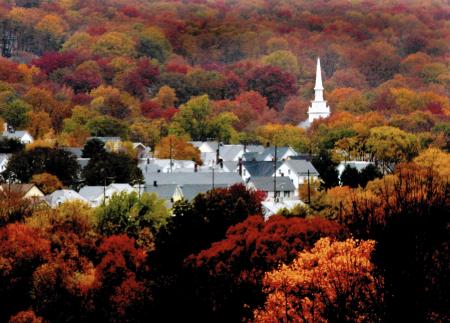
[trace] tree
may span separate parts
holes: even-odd
[[[24,149],[24,145],[17,139],[14,138],[0,137],[0,153],[3,154],[12,154],[20,151]]]
[[[2,321],[6,321],[11,315],[16,313],[20,310],[28,308],[31,304],[29,289],[33,271],[50,257],[50,241],[45,238],[39,230],[31,228],[22,223],[9,224],[0,228],[0,258],[2,261],[2,270],[0,276],[0,298],[2,306],[0,317]]]
[[[186,137],[180,137],[169,135],[169,136],[162,138],[158,145],[156,145],[155,150],[155,157],[165,159],[171,158],[177,160],[192,160],[201,166],[202,162],[200,155],[200,151],[196,147],[189,143]]]
[[[297,87],[295,77],[288,72],[283,71],[277,67],[266,65],[268,66],[258,67],[248,72],[246,76],[248,90],[258,91],[262,95],[267,98],[268,104],[269,106],[278,110],[281,110],[284,101],[288,96],[297,94]]]
[[[193,281],[186,274],[183,263],[184,259],[190,255],[195,254],[207,248],[214,242],[223,239],[229,227],[243,221],[250,215],[261,214],[261,202],[264,196],[259,192],[249,190],[243,185],[234,185],[228,188],[216,189],[204,194],[199,194],[192,202],[184,201],[176,202],[172,208],[173,216],[169,218],[167,225],[160,230],[156,237],[156,246],[154,254],[154,262],[158,267],[155,293],[156,307],[159,313],[166,313],[171,303],[175,298],[185,304],[191,304],[192,294],[187,294]],[[188,305],[185,309],[186,313],[192,310]],[[176,318],[182,312],[173,313]]]
[[[322,181],[322,186],[326,189],[328,189],[339,185],[339,181],[337,167],[338,163],[332,160],[330,153],[325,150],[321,150],[319,155],[313,157],[311,162],[316,169],[319,173]]]
[[[249,217],[244,221],[229,228],[224,240],[213,243],[209,248],[189,257],[186,261],[187,266],[192,270],[195,294],[199,299],[194,298],[193,303],[201,304],[201,308],[193,306],[192,313],[202,311],[203,315],[212,321],[219,320],[230,321],[250,319],[254,308],[263,304],[262,280],[266,272],[277,268],[279,263],[289,263],[297,256],[298,252],[311,248],[318,239],[328,236],[339,237],[343,234],[343,228],[333,222],[316,217],[310,219],[288,218],[278,215],[271,216],[266,222],[263,217],[255,215]]]
[[[343,186],[348,186],[352,188],[357,188],[360,182],[360,173],[358,169],[349,165],[346,165],[340,177],[340,180]]]
[[[176,94],[175,90],[168,86],[163,85],[159,90],[156,96],[155,101],[164,109],[172,107],[174,107],[177,100]]]
[[[88,140],[84,146],[82,152],[82,157],[85,158],[96,158],[94,157],[102,158],[102,156],[106,153],[105,144],[104,142],[97,138],[93,138],[89,140]]]
[[[278,269],[268,273],[264,279],[264,284],[268,293],[264,308],[255,312],[255,322],[283,322],[328,321],[339,322],[346,321],[376,321],[382,318],[380,310],[383,296],[380,290],[382,286],[382,280],[375,274],[375,266],[371,261],[371,257],[375,244],[375,240],[361,241],[350,239],[340,242],[328,238],[321,238],[310,251],[301,251],[291,265],[283,265]]]
[[[443,178],[429,166],[419,166],[413,163],[398,165],[394,173],[368,183],[366,190],[359,194],[350,194],[347,198],[348,202],[342,204],[340,221],[347,226],[357,239],[373,239],[377,241],[373,260],[385,280],[385,314],[392,319],[422,320],[443,318],[449,315],[448,265],[449,259],[448,249],[449,221],[448,212],[450,205],[448,194],[449,184],[448,179]],[[416,304],[412,310],[409,304]]]
[[[277,50],[268,55],[265,56],[261,59],[264,64],[271,65],[279,68],[294,75],[298,75],[300,68],[298,63],[297,58],[291,51],[287,50]]]
[[[369,151],[373,154],[377,161],[381,162],[385,171],[392,171],[396,163],[411,160],[417,153],[418,149],[418,145],[416,137],[397,128],[386,126],[372,128],[370,131],[370,135],[366,143]]]
[[[171,53],[172,48],[169,42],[166,38],[162,31],[154,27],[150,27],[141,32],[138,39],[137,48],[138,55],[143,56],[148,56],[156,59],[160,62],[163,63]]]
[[[43,137],[51,132],[52,128],[52,121],[48,113],[44,112],[36,112],[30,111],[32,112],[27,113],[28,124],[27,129],[33,138],[38,139]]]
[[[136,193],[124,193],[115,194],[109,199],[107,203],[98,207],[95,212],[99,222],[98,229],[102,235],[107,236],[118,234],[126,234],[137,241],[138,245],[149,251],[153,250],[154,236],[167,222],[169,217],[169,213],[163,200],[158,199],[156,195],[145,193],[140,196]]]
[[[88,164],[82,169],[82,177],[87,185],[108,185],[111,183],[132,183],[140,181],[143,181],[142,171],[137,167],[137,161],[132,159],[127,154],[122,152],[116,153],[107,152],[101,155],[95,156],[89,160]]]
[[[11,126],[15,129],[24,129],[28,122],[28,117],[27,113],[31,110],[30,106],[22,100],[17,99],[12,101],[7,103],[7,104],[0,108],[0,112],[3,119]]]
[[[51,174],[47,173],[44,173],[40,174],[36,174],[32,176],[31,182],[35,184],[45,195],[50,194],[57,190],[61,189],[63,186],[59,179],[55,176]]]
[[[123,33],[119,32],[107,32],[99,37],[93,47],[93,51],[97,54],[103,56],[127,56],[131,57],[135,55],[135,44],[133,40],[127,35]]]
[[[187,134],[191,136],[192,140],[208,140],[209,130],[208,123],[212,109],[212,104],[207,95],[203,95],[191,99],[185,104],[180,107],[178,112],[175,115],[173,120],[175,129],[179,132]]]
[[[69,152],[60,149],[54,148],[39,147],[31,150],[27,150],[19,152],[13,155],[8,163],[7,167],[3,174],[4,178],[14,178],[23,183],[28,183],[35,174],[49,173],[55,176],[66,186],[70,186],[74,184],[78,181],[79,171],[80,167],[76,159],[76,156]]]

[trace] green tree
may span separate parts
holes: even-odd
[[[95,211],[99,222],[98,227],[100,233],[107,236],[119,234],[125,234],[137,240],[138,244],[149,247],[153,244],[153,235],[157,233],[162,226],[166,225],[170,214],[165,204],[165,201],[160,199],[154,194],[143,193],[140,198],[136,192],[130,193],[123,192],[118,194],[114,194],[107,203],[100,206]]]
[[[383,126],[379,127],[371,128],[369,137],[367,140],[367,145],[368,149],[373,155],[382,165],[385,171],[392,172],[396,163],[408,161],[417,155],[418,151],[418,142],[416,137],[412,134],[403,131],[397,128],[388,126]]]
[[[182,105],[176,115],[174,116],[173,129],[177,134],[189,134],[193,140],[207,140],[209,133],[209,119],[211,116],[212,108],[212,104],[207,95],[203,95],[197,97],[191,98],[186,104]]]
[[[120,183],[132,183],[138,181],[142,181],[143,179],[142,171],[137,167],[137,161],[133,159],[127,154],[123,152],[116,153],[106,152],[103,154],[94,156],[83,169],[82,176],[85,181],[86,185],[100,185],[109,184],[113,182]]]
[[[31,106],[23,101],[22,100],[16,99],[4,105],[1,109],[1,115],[6,122],[15,129],[20,129],[26,127],[28,121],[28,117],[27,113],[31,110]]]
[[[331,154],[326,150],[321,150],[320,153],[312,158],[311,162],[319,173],[321,180],[321,186],[326,189],[328,189],[339,185],[339,181],[337,167],[338,163],[331,159]]]
[[[168,40],[166,39],[164,34],[158,29],[154,27],[151,27],[144,30],[139,36],[137,45],[137,49],[138,55],[143,56],[148,56],[152,58],[156,58],[159,62],[163,63],[171,53],[172,48]]]
[[[85,145],[82,151],[82,157],[85,158],[93,158],[97,156],[101,157],[103,155],[106,153],[105,147],[105,143],[97,138],[93,138],[89,140],[88,140]]]
[[[70,186],[76,183],[78,179],[80,167],[74,154],[61,149],[42,147],[38,147],[31,150],[27,150],[19,152],[13,155],[8,163],[7,167],[3,174],[3,178],[14,178],[23,183],[28,183],[35,174],[49,173],[55,176],[66,186]]]

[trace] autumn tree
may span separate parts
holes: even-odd
[[[61,189],[63,186],[59,179],[55,176],[51,174],[47,173],[43,173],[39,174],[36,174],[31,178],[31,182],[35,184],[45,195],[50,194],[57,190]]]
[[[158,232],[160,228],[166,224],[168,220],[169,214],[164,201],[157,198],[156,194],[150,194],[146,193],[139,195],[136,193],[127,193],[114,194],[107,203],[100,206],[96,209],[96,215],[99,220],[98,229],[102,235],[107,236],[118,234],[126,234],[130,237],[135,239],[138,244],[149,251],[153,249],[154,240],[153,236]]]
[[[396,163],[410,160],[417,154],[418,144],[415,136],[405,132],[397,128],[386,126],[372,128],[370,131],[370,135],[367,141],[367,145],[369,152],[371,152],[377,161],[381,163],[385,171],[392,171]]]
[[[445,267],[448,262],[448,210],[449,206],[448,189],[448,179],[441,177],[433,168],[433,163],[428,164],[426,154],[419,157],[422,167],[412,163],[397,166],[395,173],[368,183],[366,190],[361,193],[348,195],[349,203],[345,203],[341,209],[341,221],[346,224],[357,238],[368,239],[375,239],[377,243],[374,255],[374,260],[385,280],[386,315],[391,318],[426,319],[446,317],[448,313],[448,288],[441,289],[442,284],[447,284],[448,272]],[[410,304],[415,304],[414,310],[410,308]]]
[[[162,138],[158,145],[155,148],[155,157],[165,159],[171,158],[177,160],[192,160],[196,163],[200,165],[203,163],[200,157],[200,151],[196,147],[189,143],[186,137],[180,137],[169,135],[169,136]]]
[[[329,236],[338,237],[344,234],[344,230],[336,223],[319,218],[306,219],[296,218],[287,218],[277,215],[272,216],[266,221],[260,216],[255,215],[236,225],[229,228],[224,240],[213,243],[209,248],[189,257],[186,261],[187,265],[192,269],[193,279],[196,283],[194,287],[200,297],[196,302],[201,305],[202,309],[196,309],[193,303],[193,312],[201,311],[212,320],[223,320],[230,321],[248,319],[252,316],[252,309],[262,304],[264,299],[261,283],[265,273],[276,268],[279,263],[289,263],[296,257],[298,252],[311,248],[319,238]]]
[[[350,239],[341,242],[326,238],[321,238],[310,251],[306,250],[299,253],[297,258],[289,265],[283,265],[278,269],[267,274],[264,279],[264,285],[267,296],[264,308],[255,312],[255,322],[283,322],[334,321],[375,321],[382,318],[381,308],[383,296],[381,288],[383,283],[382,279],[378,277],[371,259],[375,244],[373,240],[361,241]]]

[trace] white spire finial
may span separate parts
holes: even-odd
[[[322,90],[324,89],[322,84],[321,67],[320,62],[320,58],[317,59],[316,77],[315,85],[314,89],[317,90]]]

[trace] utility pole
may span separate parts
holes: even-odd
[[[273,188],[274,194],[274,202],[275,202],[277,195],[276,184],[277,176],[276,172],[277,168],[277,145],[275,145],[274,162],[273,166],[274,172]]]
[[[308,168],[307,172],[308,188],[308,203],[310,206],[311,202],[311,198],[310,185],[310,172]]]
[[[169,137],[169,147],[170,163],[170,173],[172,173],[173,162],[172,159],[172,137]]]
[[[213,165],[212,170],[212,190],[216,189],[215,188],[215,170]]]

